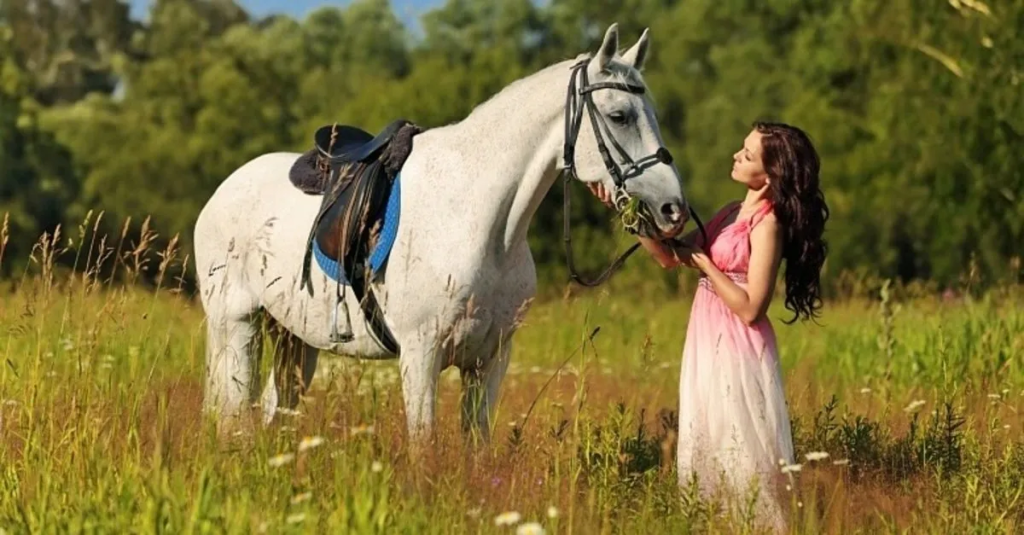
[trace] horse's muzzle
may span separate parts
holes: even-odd
[[[674,237],[680,234],[685,228],[690,218],[688,207],[682,202],[668,202],[662,204],[653,217],[657,232],[664,238]]]

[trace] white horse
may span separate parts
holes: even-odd
[[[641,70],[650,46],[646,29],[634,46],[619,56],[617,27],[611,25],[597,53],[558,63],[511,84],[459,122],[422,132],[414,138],[414,148],[401,170],[400,225],[383,276],[371,285],[389,329],[400,348],[397,355],[383,348],[354,313],[350,342],[331,341],[332,321],[336,321],[335,284],[314,262],[312,266],[313,297],[300,289],[299,277],[309,231],[322,197],[303,193],[289,182],[288,171],[300,154],[276,152],[256,157],[232,173],[218,188],[198,216],[194,239],[199,287],[208,325],[204,412],[219,415],[222,430],[237,429],[238,419],[259,397],[258,359],[261,349],[257,320],[265,313],[278,328],[276,363],[261,400],[267,422],[281,406],[293,409],[314,376],[319,350],[365,359],[398,358],[409,437],[415,442],[432,432],[438,379],[444,367],[458,366],[463,384],[462,429],[488,437],[499,388],[507,368],[511,337],[536,290],[535,265],[525,237],[533,215],[562,170],[583,182],[601,182],[622,199],[639,199],[648,224],[642,234],[661,237],[678,236],[689,218],[681,180],[664,147],[651,101],[645,96]],[[344,300],[351,311],[361,310],[350,290]],[[604,152],[610,142],[619,154]]]

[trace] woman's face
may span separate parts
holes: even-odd
[[[734,180],[756,190],[761,189],[768,184],[769,178],[765,172],[762,161],[762,147],[761,140],[763,135],[754,129],[744,140],[742,148],[733,155],[734,163],[732,169],[731,176]]]

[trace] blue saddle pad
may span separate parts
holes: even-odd
[[[400,173],[394,179],[385,210],[384,218],[380,233],[379,239],[368,260],[371,270],[371,276],[375,276],[385,263],[396,239],[400,216]],[[318,265],[333,281],[345,283],[344,275],[338,262],[326,256],[319,246],[317,241],[313,239],[313,255]]]

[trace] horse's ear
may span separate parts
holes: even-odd
[[[617,23],[613,23],[609,27],[606,32],[604,39],[596,58],[599,70],[604,70],[611,61],[617,52],[619,44],[619,40]]]
[[[637,71],[642,70],[647,57],[650,43],[649,36],[649,29],[645,29],[642,34],[637,43],[623,54],[623,59],[627,64],[631,64]]]

